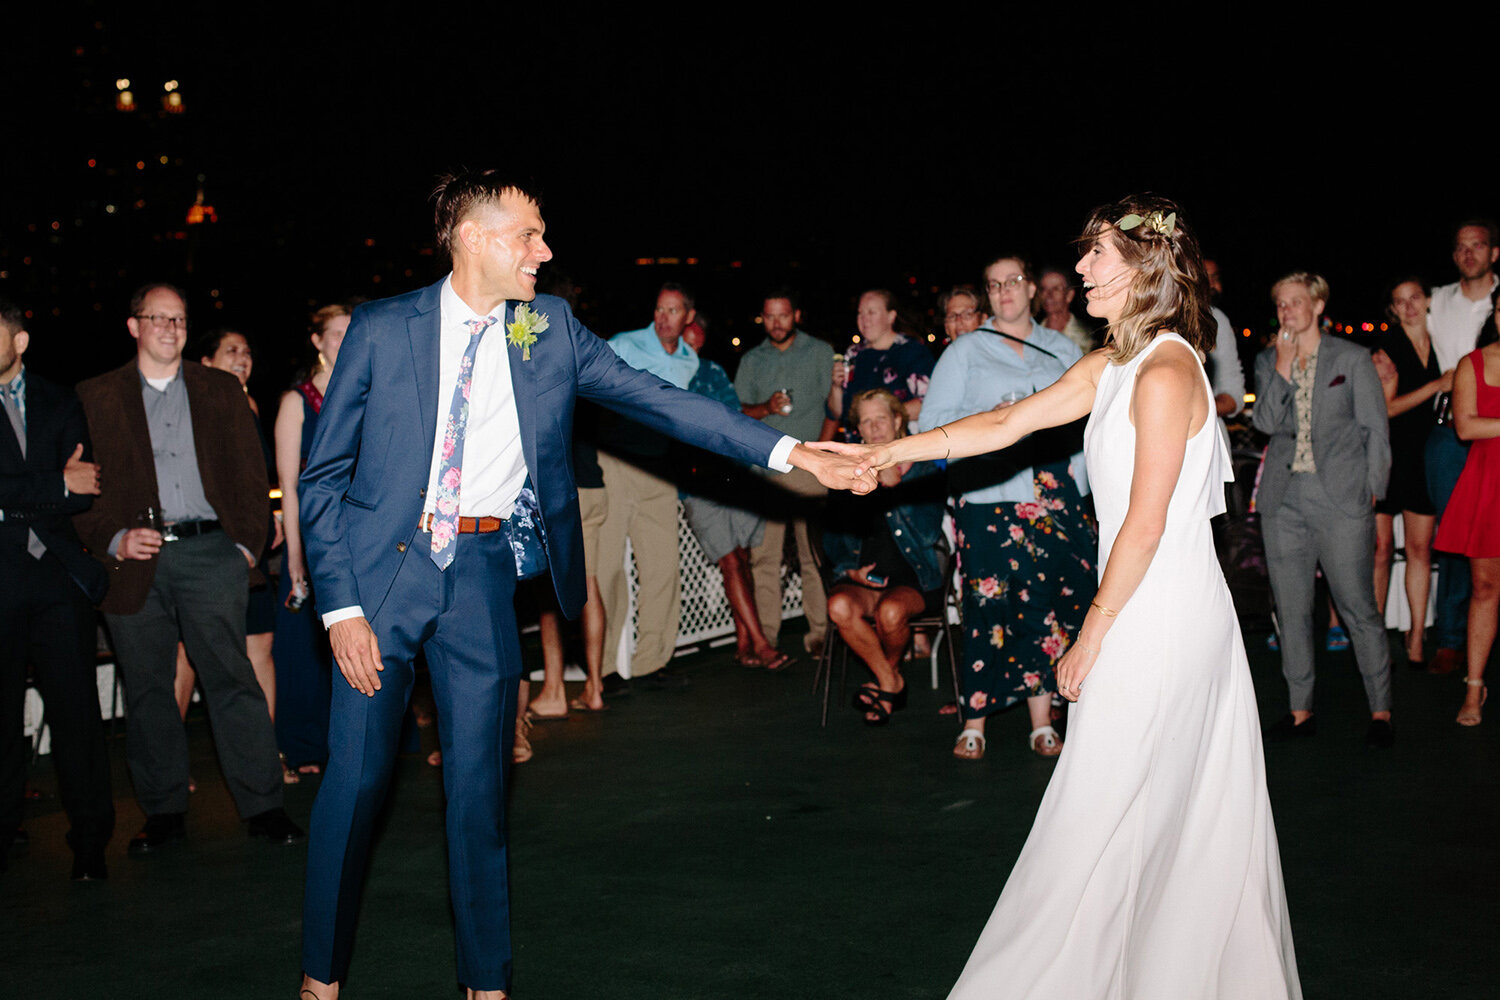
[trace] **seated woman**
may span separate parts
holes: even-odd
[[[828,614],[843,639],[871,670],[875,680],[862,686],[854,700],[869,725],[882,725],[907,703],[907,689],[898,667],[909,636],[909,618],[940,605],[946,570],[946,546],[942,531],[944,482],[930,462],[898,464],[879,473],[881,489],[868,497],[850,498],[828,521],[846,528],[847,533],[826,532],[824,544],[836,583],[828,595]],[[901,401],[887,389],[862,391],[852,402],[850,412],[862,440],[870,444],[888,443],[906,434],[907,417]]]

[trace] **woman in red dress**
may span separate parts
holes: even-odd
[[[1468,613],[1466,696],[1456,722],[1472,727],[1481,723],[1481,710],[1488,692],[1482,676],[1496,635],[1500,598],[1500,345],[1497,341],[1500,319],[1491,309],[1493,326],[1480,336],[1480,347],[1460,361],[1455,373],[1453,407],[1456,435],[1471,444],[1466,464],[1442,518],[1434,546],[1440,550],[1469,556],[1473,583]]]

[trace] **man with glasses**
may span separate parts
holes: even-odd
[[[1040,324],[1044,327],[1062,333],[1085,354],[1095,347],[1092,333],[1078,318],[1071,308],[1076,295],[1071,274],[1059,268],[1048,267],[1042,270],[1037,282]]]
[[[604,476],[609,511],[600,529],[598,582],[608,625],[603,666],[607,674],[617,667],[622,628],[628,627],[629,586],[624,562],[626,538],[630,540],[637,573],[637,638],[629,675],[651,689],[683,688],[688,680],[665,666],[673,655],[680,621],[677,491],[668,471],[670,448],[668,437],[632,420],[618,418],[600,423],[599,460]],[[608,344],[624,362],[685,390],[700,367],[696,352],[681,338],[686,327],[697,317],[693,296],[684,286],[670,281],[659,289],[652,325],[613,336]],[[615,678],[606,688],[618,694],[630,688]]]
[[[282,780],[273,728],[265,698],[244,650],[247,577],[261,579],[253,554],[261,551],[269,517],[265,465],[252,417],[236,377],[181,358],[188,334],[183,293],[169,284],[152,284],[135,293],[126,326],[137,345],[137,356],[122,367],[77,386],[106,486],[91,508],[73,519],[84,545],[109,569],[110,589],[102,605],[125,686],[128,727],[127,759],[137,798],[148,820],[129,846],[131,855],[153,854],[184,838],[189,782],[187,739],[173,691],[177,642],[182,641],[199,673],[222,769],[241,816],[248,821],[250,835],[290,844],[304,836],[282,809]]]

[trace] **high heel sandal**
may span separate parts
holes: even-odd
[[[1470,712],[1461,709],[1456,719],[1457,724],[1465,726],[1478,726],[1482,720],[1481,710],[1487,699],[1487,687],[1482,678],[1465,678],[1465,684],[1472,687],[1479,687],[1481,691],[1479,706]]]
[[[864,720],[868,726],[881,726],[888,723],[892,714],[907,706],[909,686],[903,686],[898,692],[888,692],[873,686],[867,685],[862,687],[854,694],[853,707],[866,713]]]

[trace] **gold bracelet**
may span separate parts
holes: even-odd
[[[936,428],[943,433],[945,438],[945,442],[949,440],[947,433],[943,426],[940,425]],[[951,453],[951,443],[950,443],[943,458],[946,461]]]
[[[1086,651],[1097,655],[1101,651],[1098,649],[1092,648],[1085,645],[1080,641],[1074,643],[1080,648]]]
[[[1106,617],[1113,618],[1117,616],[1119,612],[1116,610],[1110,609],[1101,605],[1095,601],[1090,602],[1091,607],[1097,610]]]

